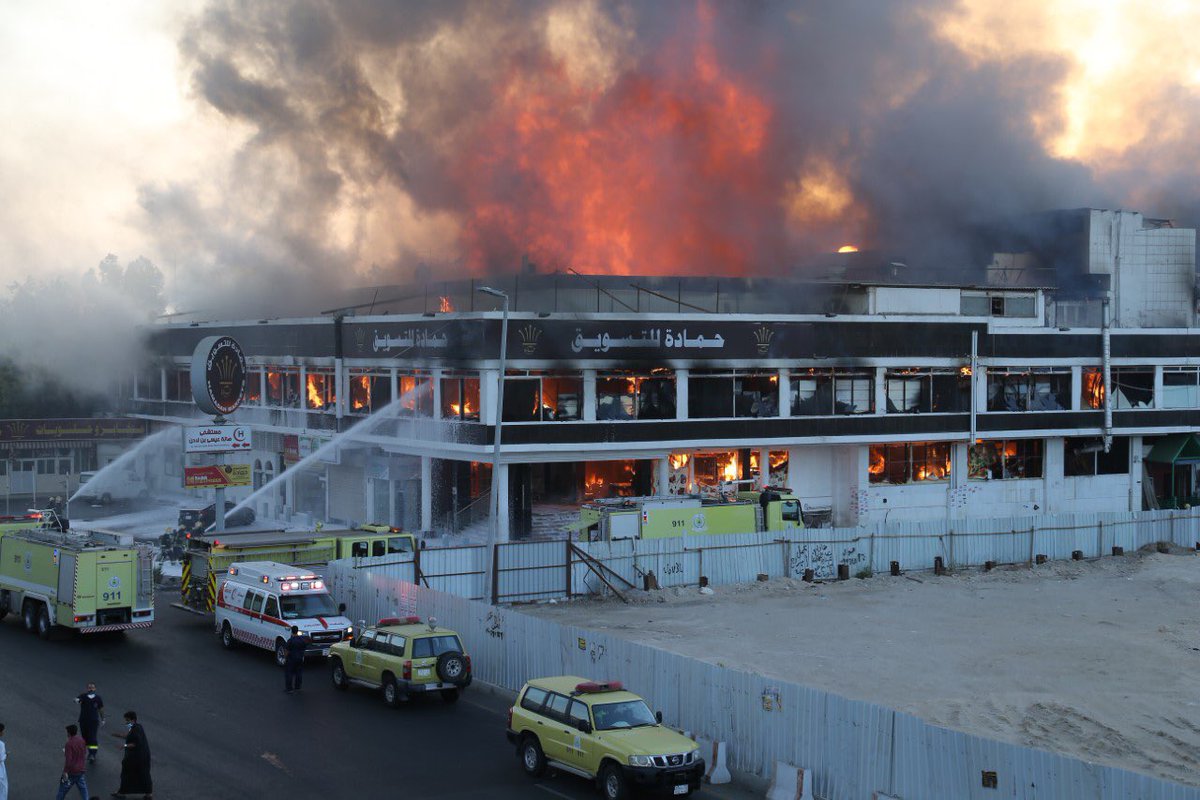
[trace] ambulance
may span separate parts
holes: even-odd
[[[278,664],[283,667],[287,658],[286,642],[293,624],[311,640],[307,655],[328,656],[330,647],[335,643],[352,637],[352,624],[344,615],[345,607],[336,605],[322,577],[304,569],[270,561],[232,563],[218,588],[215,612],[215,631],[226,649],[232,649],[241,643],[273,651]]]

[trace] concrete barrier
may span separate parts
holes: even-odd
[[[786,763],[776,761],[774,775],[766,796],[767,800],[813,800],[811,778],[806,770]]]
[[[727,746],[725,742],[702,739],[696,739],[701,755],[705,760],[705,780],[711,784],[723,784],[730,783],[732,779],[727,763]]]

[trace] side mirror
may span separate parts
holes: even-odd
[[[583,733],[588,734],[592,733],[592,726],[590,722],[586,720],[580,720],[577,724],[577,728]]]
[[[660,725],[663,721],[663,715],[661,711],[655,711],[655,718]]]

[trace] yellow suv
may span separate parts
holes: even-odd
[[[354,639],[337,643],[330,648],[333,686],[344,691],[352,683],[380,690],[386,705],[394,707],[416,694],[438,691],[446,702],[456,702],[461,690],[469,686],[472,680],[470,658],[465,652],[458,634],[446,628],[438,628],[433,617],[424,624],[416,615],[405,618],[383,618],[373,627],[361,630]]]
[[[635,786],[677,796],[685,796],[699,789],[705,766],[695,742],[661,724],[661,713],[655,715],[641,697],[625,690],[619,682],[597,683],[572,675],[531,680],[524,686],[509,714],[507,737],[517,748],[517,754],[526,774],[537,777],[549,767],[597,781],[605,800],[627,798]]]

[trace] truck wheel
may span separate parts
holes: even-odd
[[[3,620],[8,614],[10,610],[9,605],[10,599],[7,591],[0,591],[0,620]]]
[[[444,652],[439,656],[436,665],[436,673],[442,682],[461,685],[468,679],[468,670],[465,657],[461,652]]]
[[[619,766],[609,761],[602,769],[599,777],[601,793],[606,800],[624,800],[629,797],[629,792],[627,782]]]
[[[546,767],[546,761],[539,742],[534,735],[526,735],[521,741],[518,753],[522,766],[527,775],[538,778],[544,774]]]
[[[22,619],[25,630],[31,632],[36,631],[37,604],[32,601],[26,600],[23,606]]]
[[[36,628],[37,633],[41,638],[45,639],[49,637],[52,627],[48,611],[45,605],[42,605],[37,617]]]
[[[332,682],[335,688],[339,690],[345,690],[348,686],[348,681],[343,663],[339,658],[334,658],[332,668]]]
[[[224,648],[231,651],[236,645],[236,640],[233,635],[230,624],[227,622],[223,623],[220,635],[221,642]]]
[[[390,674],[386,674],[384,677],[382,690],[384,702],[388,707],[395,708],[399,706],[401,702],[401,693],[394,677]]]
[[[456,688],[444,689],[440,691],[440,693],[444,701],[448,703],[456,703],[460,696],[460,690]]]
[[[286,643],[283,639],[277,639],[275,647],[275,659],[278,666],[285,667],[287,662],[288,654]]]

